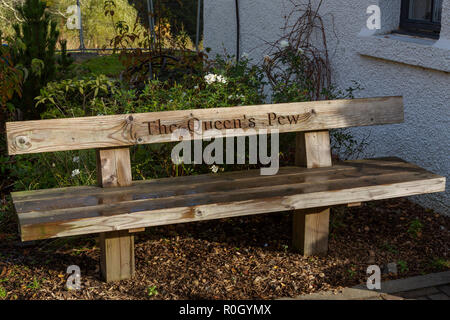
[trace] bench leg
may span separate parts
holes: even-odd
[[[134,236],[129,234],[128,230],[123,230],[121,231],[115,231],[100,234],[100,267],[103,280],[107,282],[128,279],[134,276],[135,265],[134,248]]]
[[[103,279],[107,282],[133,278],[135,270],[134,243],[134,236],[130,234],[128,230],[122,230],[120,231],[114,231],[100,234],[100,248],[101,252],[100,261],[100,267]],[[129,186],[132,182],[129,147],[121,148],[97,149],[97,178],[99,186],[106,188]],[[116,199],[104,199],[103,203],[109,203]]]
[[[299,250],[304,256],[326,254],[328,249],[329,219],[330,209],[326,208],[312,208],[314,209],[296,210],[293,216],[293,247]],[[297,133],[296,140],[296,165],[309,168],[328,167],[332,165],[330,139],[328,130],[322,130],[324,131],[306,132]]]
[[[326,254],[328,249],[329,221],[329,217],[330,209],[325,209],[316,208],[312,209],[296,210],[293,215],[293,247],[301,252],[304,256]]]

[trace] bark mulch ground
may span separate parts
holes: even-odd
[[[135,236],[136,274],[134,279],[107,284],[100,280],[98,262],[99,250],[94,236],[53,239],[26,244],[21,243],[17,234],[17,225],[13,219],[4,218],[0,223],[0,298],[9,299],[272,299],[352,286],[367,281],[366,269],[369,265],[376,264],[382,267],[393,262],[397,264],[398,274],[383,273],[382,280],[401,278],[434,272],[449,270],[450,218],[425,209],[405,199],[395,199],[387,201],[370,202],[354,208],[337,207],[332,210],[329,252],[327,256],[303,257],[291,249],[291,216],[288,212],[150,228]],[[82,290],[69,291],[64,288],[67,278],[66,270],[69,265],[78,265],[81,269]]]

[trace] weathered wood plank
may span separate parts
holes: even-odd
[[[301,133],[297,133],[296,138],[296,165],[308,168],[329,167],[332,165],[331,156],[331,151],[329,131],[325,130],[323,131],[318,131]]]
[[[214,129],[221,131],[224,136],[235,136],[253,134],[248,129],[277,129],[281,132],[310,131],[357,126],[398,123],[403,122],[403,106],[402,97],[382,97],[363,99],[337,100],[237,107],[227,108],[202,109],[159,112],[135,114],[62,119],[10,122],[6,124],[7,131],[8,151],[9,155],[57,151],[115,147],[173,141],[171,132],[178,128],[185,128],[191,131],[196,131],[195,126],[196,120],[201,121],[200,128],[204,131]],[[242,129],[242,132],[227,132],[231,129]]]
[[[360,167],[364,166],[365,170],[369,170],[369,166],[374,169],[381,168],[385,168],[392,171],[402,170],[406,168],[422,170],[420,167],[410,164],[399,158],[379,158],[364,160],[363,164],[360,160],[352,160],[336,164],[331,168],[317,168],[312,171],[299,167],[281,167],[276,176],[261,176],[259,170],[254,170],[227,172],[216,174],[206,174],[136,181],[133,181],[131,186],[118,189],[112,188],[101,188],[90,186],[82,186],[12,192],[11,195],[15,204],[30,202],[36,203],[43,200],[74,199],[85,197],[95,197],[106,196],[125,193],[136,193],[143,189],[151,191],[155,189],[160,190],[170,190],[178,186],[188,184],[192,186],[215,184],[225,182],[244,182],[256,179],[265,179],[260,181],[264,181],[281,175],[287,179],[291,176],[310,176],[326,174],[332,171],[334,175],[346,171],[361,171]],[[27,211],[18,208],[21,211]]]
[[[292,239],[293,247],[299,250],[305,256],[324,254],[328,251],[329,218],[330,212],[330,208],[309,208],[302,210],[296,210],[293,214],[293,220]],[[332,163],[329,130],[311,132],[297,133],[296,140],[296,165],[310,168],[331,167]]]
[[[428,193],[445,191],[445,178],[441,177],[429,180],[404,182],[375,187],[361,187],[350,189],[345,189],[332,192],[328,191],[315,193],[290,195],[277,197],[230,202],[214,203],[196,206],[165,208],[156,210],[142,211],[120,214],[113,216],[100,216],[77,220],[40,224],[21,224],[21,236],[24,241],[60,237],[128,229],[172,224],[208,220],[265,213],[325,206],[331,206],[354,201],[370,201]]]
[[[100,249],[100,267],[103,279],[107,282],[122,280],[131,278],[134,274],[135,267],[134,256],[134,236],[130,234],[126,229],[121,231],[105,232],[100,233],[99,237]],[[97,181],[100,187],[105,188],[114,188],[131,185],[132,181],[129,147],[121,147],[123,148],[105,149],[101,149],[97,150]],[[107,205],[114,201],[110,198],[102,198],[99,203]],[[128,201],[132,199],[128,194],[116,197],[122,201]],[[102,214],[105,216],[113,215],[108,210],[104,210]]]
[[[260,176],[258,170],[252,170],[252,178],[222,180],[218,175],[216,181],[211,180],[199,183],[178,182],[178,178],[174,178],[171,184],[160,187],[154,183],[157,179],[146,183],[141,183],[137,186],[125,188],[115,189],[116,192],[102,192],[104,189],[91,190],[91,193],[72,193],[61,196],[56,188],[54,196],[47,195],[47,198],[30,197],[26,200],[15,200],[15,204],[16,212],[20,213],[39,210],[44,211],[68,208],[85,207],[105,203],[116,203],[125,201],[127,198],[136,200],[161,198],[222,192],[234,191],[238,185],[240,190],[244,190],[264,186],[270,186],[271,191],[276,186],[282,185],[287,188],[289,184],[296,184],[305,183],[314,184],[325,180],[329,182],[335,180],[361,177],[362,175],[368,178],[382,174],[387,175],[390,171],[393,175],[398,173],[398,167],[386,167],[369,166],[362,172],[356,167],[347,166],[346,170],[324,171],[316,170],[308,175],[305,169],[295,167],[291,167],[292,173],[273,176]],[[416,170],[421,171],[414,166],[409,164],[402,164],[402,170],[409,168],[409,172]]]
[[[328,249],[329,223],[330,209],[328,208],[322,209],[316,208],[297,210],[293,215],[293,246],[306,256],[325,254]]]
[[[123,147],[125,148],[101,149],[97,150],[97,178],[99,186],[104,188],[119,187],[130,186],[132,182],[131,165],[129,149],[128,147]]]
[[[127,279],[134,276],[135,269],[134,246],[134,237],[129,234],[128,230],[123,230],[119,231],[105,232],[99,234],[101,256],[100,254],[100,266],[102,275],[105,281],[109,282]]]
[[[132,200],[109,204],[100,204],[95,206],[66,209],[22,212],[18,214],[22,239],[30,240],[81,234],[121,230],[176,223],[214,219],[259,213],[332,206],[333,205],[391,198],[433,192],[439,192],[445,190],[445,178],[415,167],[411,168],[398,169],[396,173],[388,169],[385,174],[366,175],[364,166],[359,168],[361,177],[350,176],[327,181],[324,177],[319,181],[306,179],[300,183],[274,186],[257,184],[252,188],[241,189],[238,183],[234,190],[195,194],[186,194],[154,199]],[[322,170],[322,168],[315,168],[308,171]]]
[[[218,174],[204,174],[188,176],[162,178],[149,180],[133,181],[131,187],[121,187],[120,189],[108,188],[100,188],[92,186],[85,186],[67,187],[51,189],[44,189],[25,191],[17,191],[12,193],[14,202],[30,201],[34,201],[46,199],[55,199],[63,197],[71,198],[77,195],[83,196],[129,192],[132,190],[153,185],[158,188],[162,188],[166,187],[171,188],[177,185],[188,183],[190,184],[211,183],[226,181],[245,181],[249,179],[254,179],[255,177],[262,178],[259,170],[247,170],[245,171],[235,171],[225,172]],[[397,157],[385,157],[371,159],[347,161],[335,164],[332,168],[318,168],[312,171],[298,167],[281,167],[276,175],[319,174],[326,172],[334,172],[342,170],[359,170],[358,167],[371,165],[375,167],[389,167],[393,170],[402,169],[406,166],[415,166],[412,165]],[[422,171],[420,167],[415,167]],[[269,178],[275,176],[268,176]]]
[[[94,205],[83,207],[57,209],[53,210],[48,209],[41,211],[32,211],[19,213],[19,219],[22,224],[37,224],[50,223],[55,221],[78,220],[101,216],[108,216],[117,215],[135,212],[155,210],[173,207],[179,207],[200,205],[216,203],[217,204],[229,202],[230,200],[239,201],[258,199],[263,202],[265,198],[276,197],[280,197],[285,195],[304,194],[326,191],[337,191],[341,189],[350,189],[353,187],[358,187],[374,185],[382,185],[388,183],[402,181],[419,181],[430,178],[429,174],[413,173],[392,173],[383,175],[354,177],[327,181],[327,180],[295,184],[272,186],[255,186],[251,188],[241,189],[237,186],[234,190],[223,192],[209,192],[151,199],[136,199],[111,203]]]
[[[158,197],[140,197],[140,192],[120,193],[117,201],[101,201],[102,197],[94,202],[73,208],[68,200],[60,209],[61,214],[68,212],[74,219],[79,218],[75,214],[77,210],[83,212],[83,217],[87,217],[87,212],[84,207],[98,208],[99,213],[109,208],[120,209],[125,202],[138,207],[148,204],[145,209],[155,209],[159,206],[174,206],[181,199],[196,199],[197,201],[212,200],[212,196],[217,195],[233,196],[237,195],[246,198],[249,192],[262,195],[266,192],[276,196],[280,192],[299,192],[306,193],[333,190],[329,188],[351,187],[350,183],[358,184],[361,179],[361,186],[380,183],[380,181],[395,181],[399,179],[403,181],[416,180],[438,177],[414,165],[406,164],[402,167],[398,167],[394,170],[388,166],[384,171],[373,167],[373,165],[359,166],[357,171],[353,172],[346,171],[337,173],[329,172],[325,175],[318,176],[312,173],[323,170],[321,168],[309,169],[310,174],[300,174],[298,178],[294,175],[295,180],[287,179],[285,183],[276,184],[268,183],[262,183],[257,179],[251,180],[251,184],[245,185],[241,183],[229,183],[226,188],[218,187],[204,188],[204,185],[211,186],[210,183],[196,185],[189,189],[189,184],[180,184],[181,188],[188,189],[177,194],[161,192]],[[15,203],[19,218],[23,220],[26,215],[31,219],[39,219],[45,217],[53,217],[58,208],[54,209],[52,203],[55,199],[49,199],[49,202],[43,203],[30,201],[26,201],[28,207],[21,206],[21,202]],[[149,187],[144,189],[150,193],[155,193],[157,187],[148,181]],[[307,169],[292,167],[302,172]],[[173,178],[175,185],[178,178]],[[262,180],[265,176],[259,176]],[[38,204],[33,207],[33,203]],[[127,197],[123,198],[126,193]]]

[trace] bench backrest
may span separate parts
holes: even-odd
[[[210,129],[219,130],[225,136],[244,135],[259,129],[278,129],[280,133],[289,132],[316,131],[339,128],[399,123],[403,121],[403,104],[402,97],[380,97],[376,98],[273,104],[207,109],[184,110],[104,116],[11,122],[6,123],[8,149],[9,155],[74,150],[110,148],[116,148],[140,144],[168,142],[172,141],[172,131],[181,128],[188,129],[191,134],[191,139],[195,139],[194,131],[198,130],[199,122],[203,132]]]

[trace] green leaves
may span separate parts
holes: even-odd
[[[47,111],[41,115],[45,118],[76,117],[101,115],[188,109],[226,107],[241,105],[262,104],[265,98],[263,92],[263,79],[262,72],[255,66],[251,66],[248,61],[237,62],[229,57],[215,61],[214,66],[204,72],[220,75],[220,79],[227,79],[223,82],[217,81],[207,84],[203,75],[198,76],[191,81],[176,83],[154,80],[146,83],[141,91],[127,88],[118,81],[102,75],[95,76],[91,75],[78,79],[69,79],[49,83],[41,91],[36,100],[37,105],[45,104]]]
[[[17,9],[21,21],[19,25],[14,25],[15,35],[15,39],[9,43],[12,48],[12,62],[16,65],[21,65],[28,73],[23,82],[23,95],[13,101],[25,114],[25,119],[37,118],[44,109],[34,108],[33,98],[38,95],[40,90],[46,83],[54,78],[56,70],[55,51],[56,42],[59,36],[56,23],[50,19],[49,13],[46,11],[47,6],[45,2],[40,0],[26,0]]]
[[[33,74],[39,77],[42,75],[42,72],[45,66],[44,62],[41,59],[33,58],[31,62],[31,70]]]
[[[40,95],[35,98],[37,105],[45,105],[47,111],[41,114],[41,118],[56,118],[71,117],[94,116],[100,114],[109,114],[120,113],[120,107],[114,97],[117,92],[117,81],[111,80],[102,74],[97,76],[90,76],[80,79],[68,79],[48,83],[40,92]]]
[[[13,50],[10,46],[6,46],[0,45],[0,110],[5,109],[12,113],[13,108],[10,102],[14,95],[17,94],[20,98],[22,95],[22,85],[24,78],[24,74],[23,69],[13,65],[12,58],[12,50]],[[0,44],[2,43],[2,35],[0,31]]]

